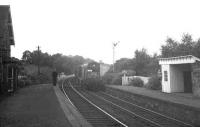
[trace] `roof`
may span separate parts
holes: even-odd
[[[13,35],[12,22],[10,11],[10,6],[8,5],[0,5],[0,38],[5,36],[5,34],[4,34],[6,29],[8,29],[10,38],[9,39],[10,45],[14,45],[14,39]],[[9,27],[9,28],[6,26],[7,24]]]
[[[6,17],[9,12],[10,6],[8,5],[0,5],[0,20],[4,19],[4,21]]]
[[[159,64],[162,64],[160,65],[165,64],[181,64],[194,63],[198,61],[199,63],[200,61],[200,59],[192,55],[187,55],[185,56],[172,57],[166,58],[159,58]]]
[[[4,29],[2,29],[4,26],[5,21],[7,18],[9,10],[9,6],[7,5],[0,5],[0,36],[3,35]]]

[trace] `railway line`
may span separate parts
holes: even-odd
[[[174,118],[168,116],[154,111],[143,107],[136,104],[132,102],[129,102],[122,99],[124,98],[119,98],[109,94],[105,92],[101,92],[97,94],[100,94],[100,96],[104,96],[105,98],[112,99],[112,101],[116,101],[121,104],[131,106],[133,108],[134,106],[135,110],[143,110],[141,111],[146,112],[151,115],[150,119],[153,115],[154,117],[155,118],[162,119],[160,123],[160,125],[162,121],[163,121],[174,124],[181,126],[185,126],[192,127],[194,126],[190,124]]]
[[[69,84],[65,85],[64,89],[66,92],[69,98],[82,115],[91,123],[95,126],[116,126],[114,127],[121,126],[135,126],[140,127],[138,126],[144,127],[142,126],[149,127],[193,127],[193,126],[189,124],[164,115],[150,110],[139,106],[108,94],[104,92],[99,92],[95,93],[91,92],[86,92],[78,88],[74,88]],[[95,105],[98,105],[99,107],[95,106],[91,106],[93,107],[83,104],[79,104],[82,103],[86,103],[81,101],[83,101],[84,100],[80,100],[80,97],[87,101],[87,103]],[[98,109],[96,108],[100,109],[101,113],[92,110]],[[100,114],[106,114],[106,118],[103,117],[105,116],[97,116]],[[117,120],[117,122],[113,122],[113,120]],[[112,118],[112,119],[108,118],[108,116]],[[79,107],[76,106],[78,105]],[[101,112],[103,111],[104,113]]]
[[[151,123],[161,127],[193,127],[193,125],[189,124],[179,120],[172,118],[156,112],[142,107],[132,103],[125,101],[122,99],[115,97],[104,92],[101,92],[96,94],[92,93],[90,94],[92,94],[100,99],[112,104],[134,115],[135,115],[140,118],[148,121],[151,122]]]
[[[73,104],[77,109],[92,126],[97,127],[126,127],[128,126],[124,124],[106,112],[94,104],[82,95],[72,87],[70,86],[69,82],[65,82],[65,86],[62,86],[64,92],[68,95],[67,96]]]

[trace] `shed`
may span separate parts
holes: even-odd
[[[185,55],[187,56],[183,56],[164,58],[160,58],[159,61],[160,66],[161,64],[162,76],[162,91],[167,93],[178,92],[192,93],[195,95],[200,96],[200,59],[194,56],[190,55]]]

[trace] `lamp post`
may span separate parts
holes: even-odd
[[[114,68],[115,60],[115,47],[118,45],[119,41],[114,43],[113,44],[113,73],[115,70],[115,66]]]
[[[38,75],[40,75],[40,47],[39,46],[37,47],[38,51]]]

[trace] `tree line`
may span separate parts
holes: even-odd
[[[140,49],[142,50],[136,50],[132,59],[128,58],[122,58],[116,61],[115,66],[116,73],[117,72],[123,72],[121,71],[125,70],[131,75],[132,75],[149,76],[157,74],[159,68],[158,61],[159,56],[156,53],[152,56],[148,54],[146,49],[144,48]]]
[[[22,56],[22,60],[25,64],[26,65],[32,64],[33,65],[38,66],[38,64],[42,67],[48,67],[54,69],[56,69],[57,72],[64,72],[66,74],[70,74],[74,73],[79,66],[85,63],[89,62],[94,61],[94,60],[87,58],[85,58],[81,56],[75,55],[77,56],[69,56],[63,55],[59,53],[51,55],[47,53],[43,53],[40,49],[39,51],[37,50],[31,51],[27,50],[25,51],[24,51]]]
[[[131,70],[133,75],[148,76],[152,76],[157,75],[159,69],[158,59],[161,58],[174,57],[188,55],[192,55],[197,57],[200,58],[200,39],[194,40],[191,35],[187,33],[188,34],[183,34],[181,40],[179,41],[172,39],[174,38],[167,37],[165,44],[161,45],[160,51],[161,49],[161,53],[160,55],[156,54],[156,53],[152,55],[148,54],[147,50],[144,48],[139,50],[139,49],[134,52],[134,57],[130,59],[128,58],[122,58],[116,61],[115,66],[116,73],[117,72],[121,72],[124,70]]]
[[[133,58],[122,58],[116,61],[115,66],[115,72],[121,72],[124,70],[126,70],[134,75],[149,76],[157,75],[157,73],[159,69],[158,58],[164,57],[162,58],[189,55],[193,55],[200,58],[200,39],[194,40],[190,34],[183,34],[181,40],[179,41],[174,40],[173,38],[167,37],[165,44],[161,45],[161,53],[160,55],[156,54],[150,55],[145,48],[139,49],[136,50],[133,55]],[[90,59],[86,59],[81,56],[75,55],[77,56],[69,56],[63,55],[59,53],[51,55],[47,53],[44,53],[40,50],[31,51],[27,50],[23,52],[22,61],[27,64],[37,65],[44,66],[55,69],[59,72],[65,72],[66,74],[70,74],[75,72],[78,67],[84,63],[95,61]],[[112,72],[112,66],[110,70],[109,72]]]
[[[173,57],[177,56],[192,55],[197,57],[200,58],[200,38],[196,40],[193,40],[192,36],[189,34],[183,34],[181,41],[177,41],[173,39],[168,37],[166,40],[166,44],[161,46],[161,51],[162,57]]]

